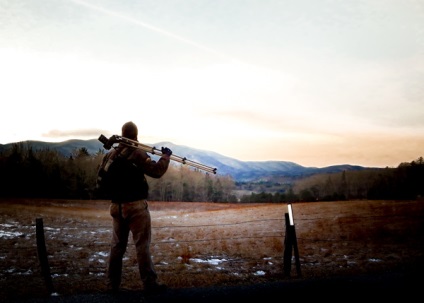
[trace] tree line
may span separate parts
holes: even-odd
[[[424,159],[421,157],[416,160],[399,164],[397,168],[370,169],[359,171],[345,171],[338,173],[321,175],[319,178],[312,176],[297,182],[295,189],[298,193],[300,199],[308,201],[319,200],[323,201],[346,200],[359,199],[382,200],[392,199],[397,200],[407,200],[416,199],[424,195]]]
[[[223,176],[206,173],[172,161],[168,170],[162,178],[156,179],[146,176],[149,182],[150,192],[149,200],[160,201],[199,202],[277,202],[292,202],[327,201],[361,199],[391,199],[408,200],[424,196],[424,159],[421,157],[414,161],[402,163],[397,168],[369,169],[358,171],[346,171],[330,174],[318,174],[277,185],[271,181],[272,186],[267,187],[267,182],[259,186],[265,190],[258,190],[257,184],[252,187],[250,194],[235,196],[238,185],[230,176]],[[49,149],[34,150],[29,143],[20,142],[14,144],[8,149],[0,152],[0,198],[41,198],[64,199],[103,199],[96,190],[97,171],[104,155],[104,150],[100,149],[96,154],[90,154],[86,148],[75,149],[69,156],[64,156],[55,150]],[[267,192],[266,188],[274,188],[273,192]]]
[[[325,174],[318,174],[296,180],[292,183],[288,185],[282,185],[281,190],[273,193],[262,191],[243,196],[240,202],[296,202],[327,201],[360,200],[364,199],[375,200],[412,200],[424,197],[424,160],[422,156],[413,161],[401,163],[395,168],[368,169],[359,171],[345,171],[337,173]]]
[[[0,153],[0,197],[25,198],[84,199],[98,199],[102,198],[96,189],[97,171],[105,153],[102,149],[91,155],[86,148],[75,149],[69,156],[64,156],[55,150],[49,149],[34,150],[32,146],[23,142],[13,144],[9,149]],[[238,199],[232,194],[235,184],[231,177],[214,175],[197,170],[189,168],[181,164],[174,164],[171,160],[171,164],[165,175],[159,179],[154,179],[147,176],[150,188],[149,200],[166,201],[181,201],[190,202],[194,201],[215,202],[234,202]]]

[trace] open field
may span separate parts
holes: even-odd
[[[211,286],[235,285],[298,279],[319,279],[335,276],[354,276],[363,274],[408,271],[421,272],[424,267],[424,201],[355,201],[300,203],[292,203],[301,270],[301,275],[296,271],[294,257],[290,277],[283,274],[283,262],[285,231],[285,215],[288,211],[287,204],[248,204],[149,202],[153,226],[152,255],[160,280],[172,288],[193,288]],[[104,290],[106,262],[109,248],[111,220],[108,211],[109,202],[104,201],[42,200],[0,200],[0,298],[12,300],[42,297],[48,295],[37,254],[35,220],[41,217],[43,221],[48,259],[55,292],[61,295],[92,293]],[[131,239],[124,262],[123,287],[134,290],[141,288]]]

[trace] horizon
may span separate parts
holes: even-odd
[[[314,165],[304,165],[300,163],[294,161],[284,160],[243,160],[223,154],[217,151],[205,149],[193,146],[177,144],[173,142],[167,141],[159,141],[157,142],[141,142],[144,144],[153,147],[159,143],[169,143],[173,145],[181,147],[185,147],[207,152],[212,152],[220,155],[226,157],[236,160],[244,162],[289,162],[297,164],[304,167],[317,168],[323,168],[333,166],[344,166],[342,165],[358,166],[366,168],[394,168],[398,167],[402,163],[410,163],[422,157],[422,155],[410,160],[401,161],[397,164],[393,166],[388,165],[380,166],[371,166],[349,163],[335,163],[327,165],[322,166]],[[34,142],[44,143],[51,144],[56,144],[65,143],[69,141],[98,141],[98,138],[84,139],[77,139],[68,139],[61,141],[54,141],[32,140],[24,140],[16,142],[10,142],[6,144],[0,143],[2,146],[19,143]],[[176,155],[181,157],[184,155]],[[159,149],[160,147],[155,146]]]

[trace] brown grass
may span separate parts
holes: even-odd
[[[248,204],[149,202],[153,226],[152,255],[160,280],[173,288],[252,283],[285,279],[301,279],[403,270],[422,267],[424,251],[424,201],[346,201],[344,202],[296,203],[292,205],[301,267],[301,277],[295,270],[294,259],[290,277],[283,275],[283,260],[285,232],[284,216],[288,209],[286,204]],[[0,200],[0,231],[8,233],[0,236],[0,289],[0,298],[22,298],[44,296],[47,290],[41,272],[37,254],[35,228],[35,218],[43,218],[49,263],[55,291],[62,295],[95,292],[104,290],[106,261],[109,247],[111,221],[107,201],[37,200]],[[124,262],[123,287],[130,289],[141,289],[133,245],[131,240]]]

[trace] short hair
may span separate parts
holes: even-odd
[[[136,125],[136,124],[131,121],[129,121],[122,126],[122,136],[127,138],[129,139],[136,140],[138,135],[138,129]]]

